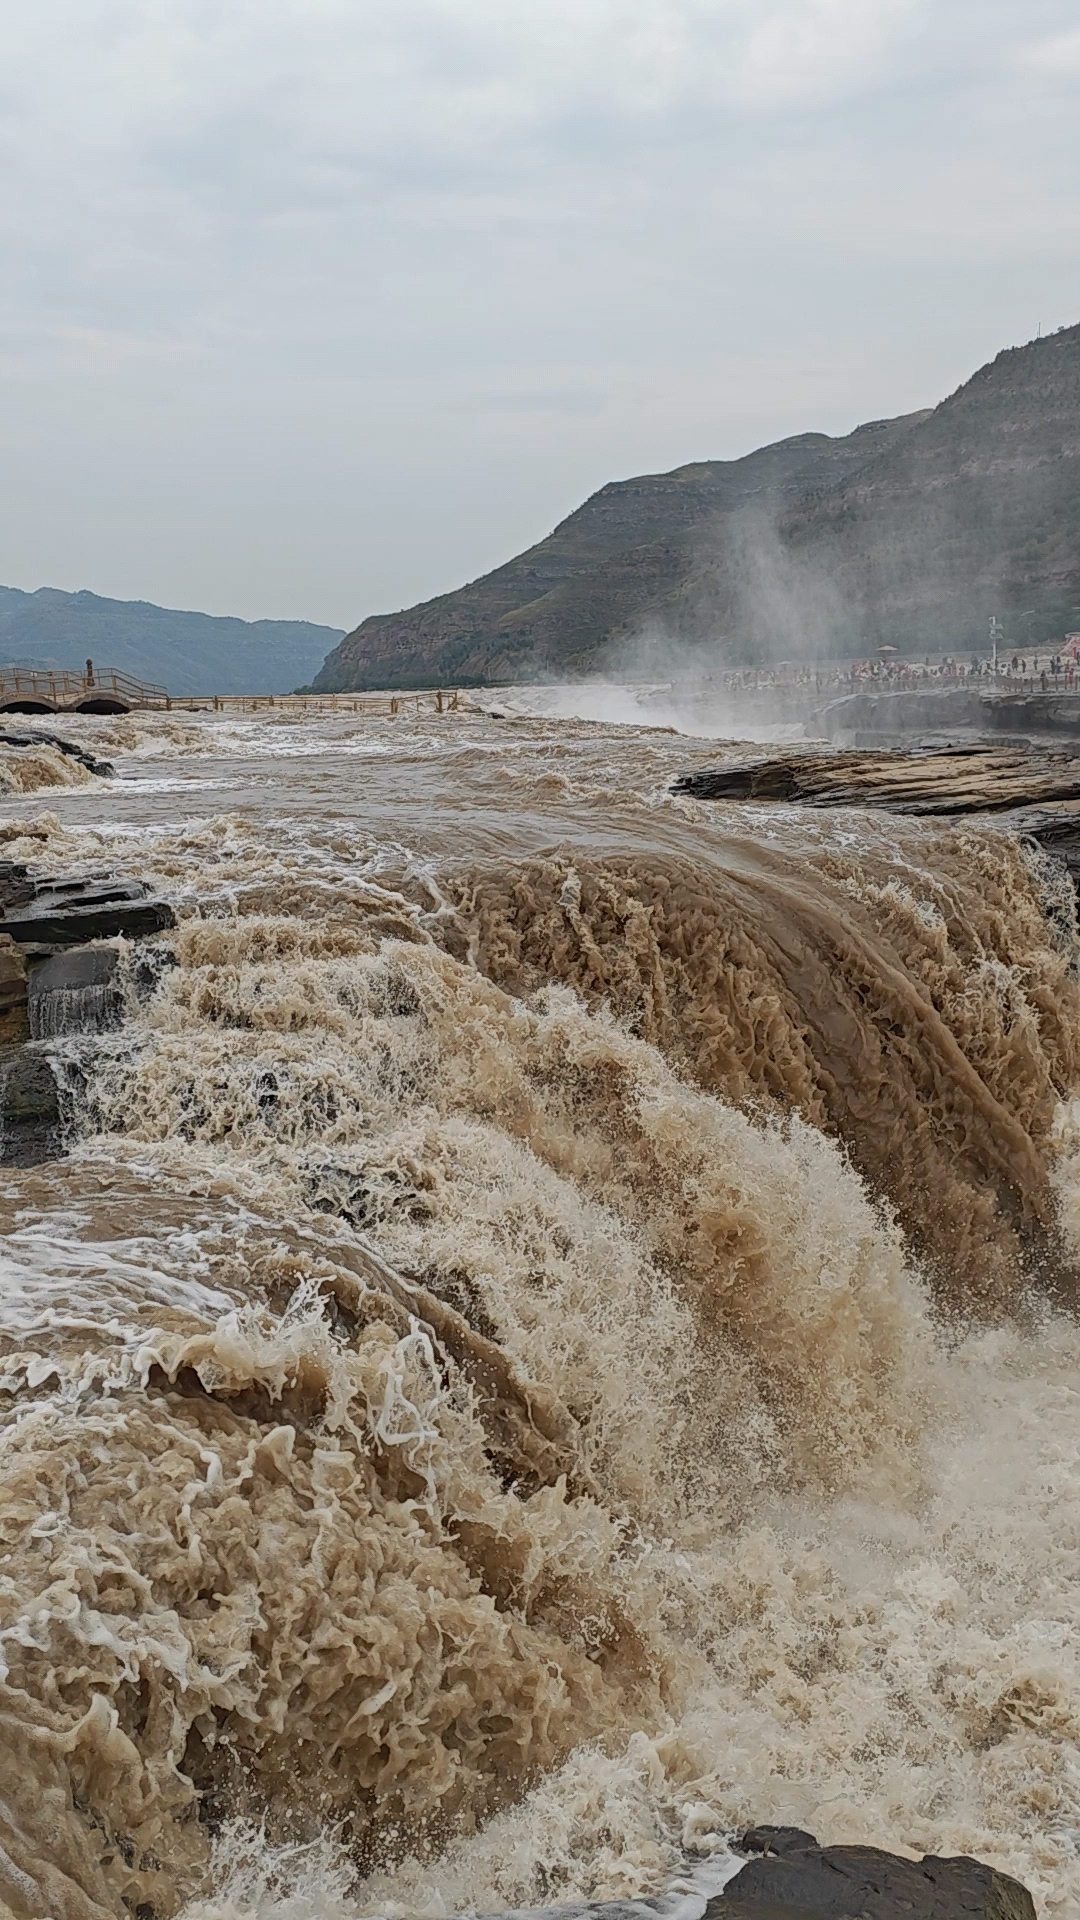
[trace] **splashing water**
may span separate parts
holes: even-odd
[[[0,744],[0,793],[8,795],[30,794],[46,788],[82,787],[91,783],[95,776],[74,757],[43,743],[22,747]]]
[[[81,737],[122,757],[109,788],[72,787],[44,815],[11,798],[0,830],[12,855],[55,873],[99,869],[105,855],[169,893],[183,917],[149,998],[127,959],[127,1022],[118,1033],[51,1036],[73,1153],[59,1166],[0,1173],[3,1220],[0,1895],[14,1915],[438,1915],[663,1895],[689,1920],[734,1866],[727,1842],[742,1823],[773,1820],[910,1851],[971,1851],[1026,1880],[1050,1915],[1079,1898],[1080,1331],[1075,1323],[1077,1014],[1075,911],[1055,872],[991,826],[951,830],[845,812],[818,819],[670,799],[667,784],[706,751],[655,732],[465,712],[384,719],[80,721]]]

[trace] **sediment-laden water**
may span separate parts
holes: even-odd
[[[443,716],[198,716],[76,722],[76,737],[116,762],[117,776],[0,801],[3,853],[64,874],[119,869],[157,884],[181,914],[152,993],[132,982],[120,1032],[46,1039],[64,1088],[72,1157],[37,1170],[0,1169],[3,1454],[0,1458],[0,1897],[16,1917],[433,1914],[655,1894],[722,1881],[730,1836],[750,1821],[794,1822],[828,1840],[977,1855],[1024,1879],[1054,1916],[1080,1902],[1080,1108],[1080,994],[1075,907],[1060,870],[991,822],[949,826],[844,810],[816,816],[672,798],[669,781],[731,749],[640,729],[464,711]]]

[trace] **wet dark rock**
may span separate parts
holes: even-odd
[[[175,925],[175,915],[168,903],[152,895],[144,882],[118,881],[105,876],[66,881],[48,879],[34,880],[24,868],[6,861],[0,865],[0,934],[37,951],[82,945],[121,934],[129,938],[144,937]]]
[[[28,868],[24,864],[8,861],[0,861],[0,914],[5,916],[10,912],[24,906],[34,898],[36,884],[30,877]]]
[[[0,1160],[6,1165],[22,1167],[34,1166],[57,1156],[61,1147],[61,1120],[58,1089],[53,1070],[45,1053],[32,1046],[5,1048],[0,1056]]]
[[[265,1069],[257,1075],[254,1088],[255,1101],[260,1112],[264,1114],[272,1113],[278,1108],[280,1100],[280,1088],[278,1078],[271,1069]]]
[[[47,732],[36,730],[13,732],[5,729],[0,731],[0,745],[19,747],[48,746],[75,760],[96,776],[110,779],[115,772],[112,763],[99,759],[86,749],[71,741]]]
[[[738,1850],[749,1855],[774,1855],[781,1856],[816,1849],[818,1844],[815,1836],[806,1830],[790,1827],[763,1825],[748,1829],[738,1842]]]
[[[798,1829],[758,1827],[745,1834],[738,1847],[753,1856],[706,1910],[706,1920],[857,1920],[1036,1920],[1032,1895],[1016,1880],[968,1857],[940,1858],[932,1855],[913,1862],[872,1847],[853,1846],[819,1847],[813,1836]]]
[[[139,1001],[144,1002],[150,998],[166,974],[180,965],[176,952],[160,942],[149,946],[138,948],[130,962],[131,979]]]
[[[29,1037],[28,1009],[28,984],[25,958],[9,937],[0,936],[0,1044],[17,1042]]]
[[[71,1034],[109,1031],[121,1025],[125,997],[119,974],[120,952],[114,947],[73,948],[51,956],[34,967],[29,978],[28,1009],[31,1036],[36,1040]]]
[[[725,1900],[721,1898],[706,1908],[706,1914],[712,1916],[722,1908],[723,1920],[832,1920],[832,1910],[814,1907],[795,1906],[788,1902],[777,1903],[771,1900],[766,1901],[737,1899]],[[919,1920],[917,1915],[907,1914],[904,1920]]]
[[[65,1099],[70,1100],[82,1069],[70,1049],[63,1054],[63,1067],[54,1071],[43,1044],[64,1036],[99,1034],[119,1026],[123,1018],[125,981],[132,983],[139,998],[147,999],[176,957],[166,948],[148,949],[125,961],[121,978],[121,950],[89,943],[123,935],[130,939],[153,934],[176,923],[172,908],[140,882],[117,881],[108,876],[69,880],[36,878],[25,865],[0,860],[0,1161],[7,1165],[32,1167],[63,1152],[58,1070],[63,1072]]]
[[[922,733],[945,730],[955,735],[984,736],[997,728],[998,709],[996,700],[973,685],[872,692],[865,690],[828,702],[813,716],[812,731],[834,741],[845,741],[850,745],[866,736],[879,746],[914,744]]]

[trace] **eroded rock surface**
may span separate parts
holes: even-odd
[[[909,814],[946,817],[1080,802],[1080,757],[1071,752],[975,746],[928,752],[896,750],[794,753],[685,775],[673,783],[673,791],[702,799],[776,801],[820,807],[857,806]]]
[[[871,1847],[856,1846],[820,1847],[813,1835],[797,1829],[762,1827],[747,1832],[738,1847],[754,1856],[706,1909],[706,1920],[837,1920],[844,1915],[853,1920],[1036,1920],[1032,1896],[1019,1882],[972,1858],[928,1856],[913,1862]]]
[[[1080,758],[1070,752],[978,746],[931,752],[892,750],[792,754],[685,775],[673,784],[673,790],[700,799],[792,804],[814,807],[866,807],[888,812],[949,819],[978,814],[1006,815],[1017,833],[1035,841],[1062,861],[1080,891]]]
[[[0,865],[0,933],[18,944],[38,951],[76,946],[121,934],[129,938],[141,938],[175,925],[175,915],[168,903],[152,895],[144,882],[120,881],[104,875],[72,880],[35,879],[26,868],[6,861]]]
[[[28,984],[28,1007],[30,1031],[34,1039],[46,1039],[69,1034],[109,1031],[121,1025],[125,997],[119,975],[120,950],[115,947],[72,948],[47,958],[33,968]]]
[[[0,936],[0,1044],[20,1042],[29,1036],[28,1013],[28,977],[25,957],[9,936]]]
[[[136,940],[175,925],[173,909],[141,883],[102,876],[71,880],[36,878],[25,865],[0,860],[0,1163],[27,1167],[57,1156],[62,1150],[60,1092],[47,1044],[69,1036],[101,1034],[121,1025],[125,993],[120,975],[121,949],[91,944],[121,936]],[[136,993],[148,994],[173,956],[150,948],[130,972]]]
[[[52,1066],[44,1052],[31,1045],[6,1048],[0,1058],[0,1155],[5,1165],[34,1166],[57,1156],[61,1147],[61,1122],[58,1087]]]

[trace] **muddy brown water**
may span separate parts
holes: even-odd
[[[4,855],[59,873],[117,869],[157,884],[177,906],[176,961],[116,1034],[49,1042],[65,1087],[71,1158],[36,1170],[3,1169],[0,1897],[15,1916],[438,1914],[662,1895],[687,1912],[725,1872],[731,1833],[760,1820],[905,1850],[973,1853],[1026,1880],[1049,1915],[1080,1900],[1080,1587],[1078,1015],[1075,915],[1060,869],[987,819],[952,826],[843,809],[821,816],[672,797],[672,779],[746,750],[634,727],[468,711],[444,716],[82,719],[72,734],[116,762],[117,779],[70,784],[45,762],[0,803]]]

